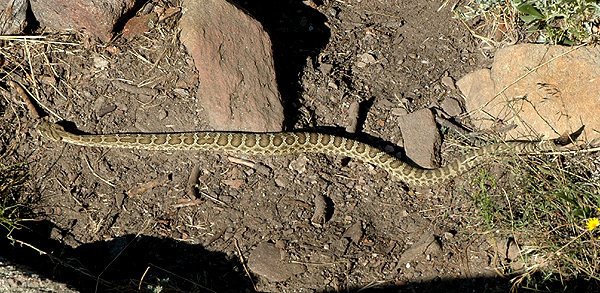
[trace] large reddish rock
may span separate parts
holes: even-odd
[[[261,24],[225,0],[208,0],[202,1],[188,0],[183,2],[183,15],[180,22],[181,31],[180,38],[192,57],[199,74],[199,84],[197,96],[212,128],[220,130],[266,131],[281,131],[283,123],[283,109],[276,82],[271,42],[268,35]]]
[[[115,23],[134,6],[135,0],[103,0],[99,1],[79,0],[34,0],[29,2],[33,13],[41,25],[58,30],[72,29],[75,30],[82,30],[91,35],[103,41],[110,40]]]
[[[456,83],[465,97],[466,107],[476,125],[481,128],[510,129],[509,125],[517,125],[507,133],[510,139],[528,139],[542,135],[548,138],[554,138],[564,133],[572,133],[585,124],[585,132],[581,137],[587,139],[600,138],[600,120],[598,116],[600,112],[600,100],[598,96],[600,89],[600,47],[582,47],[578,48],[535,44],[523,44],[497,50],[491,69],[482,69],[467,75]]]

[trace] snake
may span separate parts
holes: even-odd
[[[344,156],[360,160],[377,166],[388,172],[392,178],[414,187],[430,187],[443,184],[478,166],[490,157],[506,154],[529,154],[554,150],[556,146],[553,142],[548,140],[538,141],[511,141],[490,144],[469,152],[443,167],[434,169],[425,169],[415,166],[370,145],[353,139],[330,134],[314,132],[278,132],[268,133],[209,131],[171,133],[135,133],[113,134],[80,134],[69,131],[59,124],[47,122],[41,122],[37,128],[42,137],[55,141],[60,141],[71,144],[89,147],[99,147],[173,151],[178,150],[218,151],[252,155],[276,155],[306,153],[317,153]]]

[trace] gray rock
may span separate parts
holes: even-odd
[[[424,233],[420,239],[414,244],[410,248],[403,252],[400,258],[399,263],[403,264],[406,263],[410,263],[411,261],[418,260],[421,258],[426,259],[429,254],[429,259],[432,256],[438,256],[442,254],[442,249],[440,245],[433,234],[429,232]]]
[[[463,111],[459,101],[452,97],[446,97],[440,102],[440,106],[443,111],[447,114],[452,117],[455,117],[461,114]]]
[[[0,1],[0,35],[20,34],[24,28],[26,24],[26,13],[28,6],[28,1],[24,0],[11,0],[7,1]]]
[[[422,109],[400,117],[399,125],[402,133],[403,143],[406,155],[411,160],[418,165],[424,168],[435,168],[439,166],[438,151],[441,144],[441,138],[432,112],[428,109]]]
[[[269,280],[275,282],[281,282],[286,280],[293,276],[304,272],[306,269],[304,265],[291,263],[287,260],[282,258],[282,251],[273,244],[268,242],[264,242],[259,244],[250,254],[248,260],[248,267],[252,272]]]

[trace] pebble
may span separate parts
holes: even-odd
[[[441,80],[441,83],[448,88],[454,90],[456,89],[455,82],[452,77],[448,76],[443,76]]]
[[[441,101],[440,106],[444,112],[452,117],[455,117],[459,115],[463,112],[459,101],[452,97],[446,97]]]
[[[300,174],[304,173],[306,170],[306,164],[308,163],[309,159],[304,155],[300,155],[299,157],[295,159],[289,164],[289,168],[299,173]]]
[[[109,63],[109,61],[100,56],[94,56],[93,59],[93,66],[98,69],[104,69],[108,67]]]
[[[396,107],[391,109],[391,114],[396,116],[400,116],[408,114],[407,110],[404,108],[398,107]]]
[[[346,238],[349,238],[353,242],[358,244],[363,235],[362,223],[359,221],[353,224],[344,232],[342,236]]]
[[[376,59],[374,55],[367,53],[365,53],[360,56],[360,61],[365,63],[366,64],[370,64],[375,63]]]
[[[332,71],[333,65],[325,63],[321,63],[319,66],[319,70],[325,75],[327,75]]]
[[[348,118],[348,123],[345,129],[347,133],[356,133],[358,125],[358,121],[359,115],[360,106],[358,102],[357,101],[353,101],[350,105],[348,111],[347,110]]]

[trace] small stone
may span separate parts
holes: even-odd
[[[321,63],[319,66],[319,70],[325,75],[328,75],[331,71],[333,67],[333,65],[325,63]]]
[[[459,115],[463,112],[459,101],[452,97],[446,97],[441,101],[440,106],[445,113],[452,117],[455,117]]]
[[[509,242],[508,243],[507,258],[514,261],[515,260],[517,260],[521,255],[521,250],[520,248],[514,240]]]
[[[113,104],[105,104],[99,109],[98,113],[97,113],[99,117],[102,117],[111,112],[112,112],[117,109],[117,106]]]
[[[358,125],[358,121],[359,115],[360,105],[357,101],[353,101],[349,107],[348,112],[347,110],[348,115],[348,119],[347,120],[349,121],[345,129],[347,133],[355,133],[357,129]]]
[[[367,64],[361,61],[357,61],[355,64],[357,67],[362,68],[366,67]]]
[[[128,20],[123,29],[122,35],[125,39],[130,40],[137,36],[141,35],[147,32],[155,26],[158,19],[158,16],[154,13],[150,13],[144,15],[132,17],[132,18]]]
[[[186,97],[189,96],[189,92],[185,89],[180,88],[176,88],[172,90],[174,91],[172,92],[174,92],[179,95],[182,96]]]
[[[289,184],[289,180],[287,178],[283,177],[278,177],[274,179],[276,185],[280,187],[284,187],[284,188],[288,186]]]
[[[456,89],[455,82],[453,78],[449,76],[445,76],[441,78],[441,83],[448,88],[454,90]]]
[[[391,109],[391,114],[393,115],[400,116],[408,114],[408,111],[404,108],[398,107],[396,107]]]
[[[408,263],[418,259],[424,255],[430,254],[431,255],[441,255],[442,250],[440,245],[433,234],[427,232],[422,235],[420,239],[408,249],[402,253],[399,262],[402,263]]]
[[[359,221],[360,222],[356,222],[352,225],[344,232],[342,236],[350,239],[355,243],[359,243],[359,242],[363,235],[362,223]]]
[[[95,68],[103,70],[104,69],[108,67],[109,63],[109,61],[100,56],[94,56],[93,59],[93,65]]]
[[[300,156],[291,162],[290,161],[289,168],[299,173],[300,174],[304,173],[306,170],[306,165],[309,161],[309,159],[304,155],[300,155]]]
[[[316,227],[321,228],[322,228],[328,219],[327,218],[327,200],[325,196],[321,194],[320,195],[316,195],[314,199],[314,210],[313,215],[311,218],[311,224]]]
[[[157,114],[156,117],[158,120],[162,120],[166,118],[168,115],[167,111],[163,109],[159,109]]]
[[[366,64],[370,64],[375,63],[376,59],[373,55],[368,53],[365,53],[360,56],[360,61]]]

